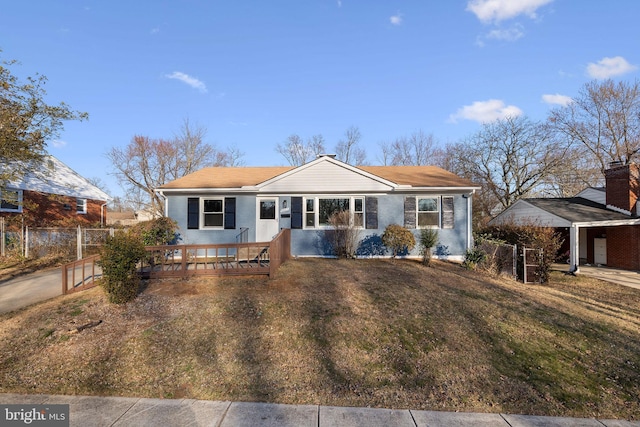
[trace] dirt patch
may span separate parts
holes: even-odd
[[[590,279],[553,274],[550,285],[526,285],[508,280],[489,278],[437,260],[430,268],[411,261],[365,260],[348,261],[303,259],[287,261],[272,280],[262,277],[151,281],[136,300],[121,307],[108,304],[100,288],[61,297],[0,317],[0,392],[166,397],[330,405],[512,413],[605,418],[639,418],[640,409],[640,291]],[[93,327],[71,332],[88,323]]]

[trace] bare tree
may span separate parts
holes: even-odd
[[[586,84],[575,99],[567,106],[554,110],[550,115],[550,123],[573,143],[575,147],[584,149],[583,154],[590,157],[599,165],[601,172],[608,168],[610,162],[618,161],[627,164],[640,158],[640,85],[637,80],[632,84],[623,82],[615,83],[611,80],[593,81]]]
[[[545,197],[570,197],[575,195],[587,187],[594,186],[604,185],[604,177],[601,172],[599,164],[592,156],[587,155],[582,147],[559,145],[568,148],[565,150],[558,150],[557,157],[555,162],[556,166],[544,180],[544,185],[542,191]]]
[[[285,157],[291,166],[300,166],[314,159],[325,151],[324,140],[322,134],[314,135],[305,142],[298,134],[291,134],[285,142],[276,146],[276,151]]]
[[[365,150],[358,146],[361,139],[361,134],[358,127],[351,126],[344,132],[344,139],[339,140],[336,146],[336,157],[343,162],[354,165],[364,165],[366,162],[366,154]]]
[[[232,149],[225,152],[218,151],[214,146],[204,142],[207,130],[198,126],[194,127],[190,125],[189,120],[185,120],[179,134],[172,139],[152,139],[148,137],[138,135],[133,137],[130,143],[125,148],[113,147],[106,155],[114,167],[116,176],[127,193],[127,201],[132,203],[140,209],[146,209],[157,215],[162,215],[163,205],[161,198],[155,193],[155,189],[169,182],[208,166],[232,166],[238,163],[239,159],[242,155],[237,149]]]
[[[552,138],[553,134],[549,128],[542,123],[530,121],[527,117],[511,117],[483,125],[482,129],[451,151],[456,157],[450,162],[457,172],[481,185],[485,201],[491,203],[492,198],[504,209],[520,198],[534,194],[541,190],[544,180],[559,167],[564,157],[563,152],[567,149],[557,145]],[[494,208],[489,205],[486,213],[490,214]]]
[[[433,164],[434,158],[436,154],[437,142],[432,134],[426,134],[421,130],[413,133],[408,137],[401,137],[390,143],[382,143],[381,147],[383,158],[383,164],[398,165],[416,165],[416,166]]]

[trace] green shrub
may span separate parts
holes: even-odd
[[[415,238],[412,232],[406,228],[396,224],[388,225],[382,235],[382,241],[384,245],[392,251],[392,258],[395,258],[399,252],[405,251],[411,251],[415,246]]]
[[[131,232],[139,237],[142,242],[145,246],[164,245],[175,243],[178,239],[177,229],[178,230],[177,222],[167,217],[161,217],[155,219],[139,223],[132,227]]]
[[[101,257],[99,263],[102,267],[103,277],[101,283],[107,294],[109,301],[112,303],[120,304],[128,302],[136,298],[139,289],[140,279],[136,271],[137,264],[142,259],[145,254],[145,249],[143,243],[137,235],[123,231],[119,231],[112,237],[108,237],[101,250]]]
[[[464,267],[470,270],[474,270],[479,265],[486,261],[487,255],[478,245],[473,248],[469,249],[465,252],[465,257],[463,263]]]
[[[431,256],[431,248],[437,244],[438,240],[438,231],[434,229],[422,229],[420,233],[419,243],[420,247],[420,252],[422,255],[422,263],[427,266],[430,264]]]

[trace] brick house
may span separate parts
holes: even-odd
[[[0,214],[9,224],[16,223],[34,226],[106,225],[107,213],[106,204],[111,197],[74,171],[55,157],[49,155],[44,159],[43,164],[39,172],[26,174],[20,181],[10,182],[0,191]]]
[[[606,187],[602,188],[588,188],[570,198],[532,198],[519,200],[490,221],[489,225],[497,225],[510,222],[518,224],[531,223],[555,228],[566,238],[561,252],[569,254],[570,271],[578,271],[580,263],[602,265],[629,270],[640,270],[640,210],[638,206],[640,199],[640,165],[636,164],[625,165],[614,163],[605,172]]]

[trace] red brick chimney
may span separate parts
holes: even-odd
[[[640,198],[640,166],[634,163],[627,165],[623,165],[616,162],[610,164],[610,168],[605,170],[606,188],[606,203],[607,207],[630,215],[637,216],[637,203]]]

